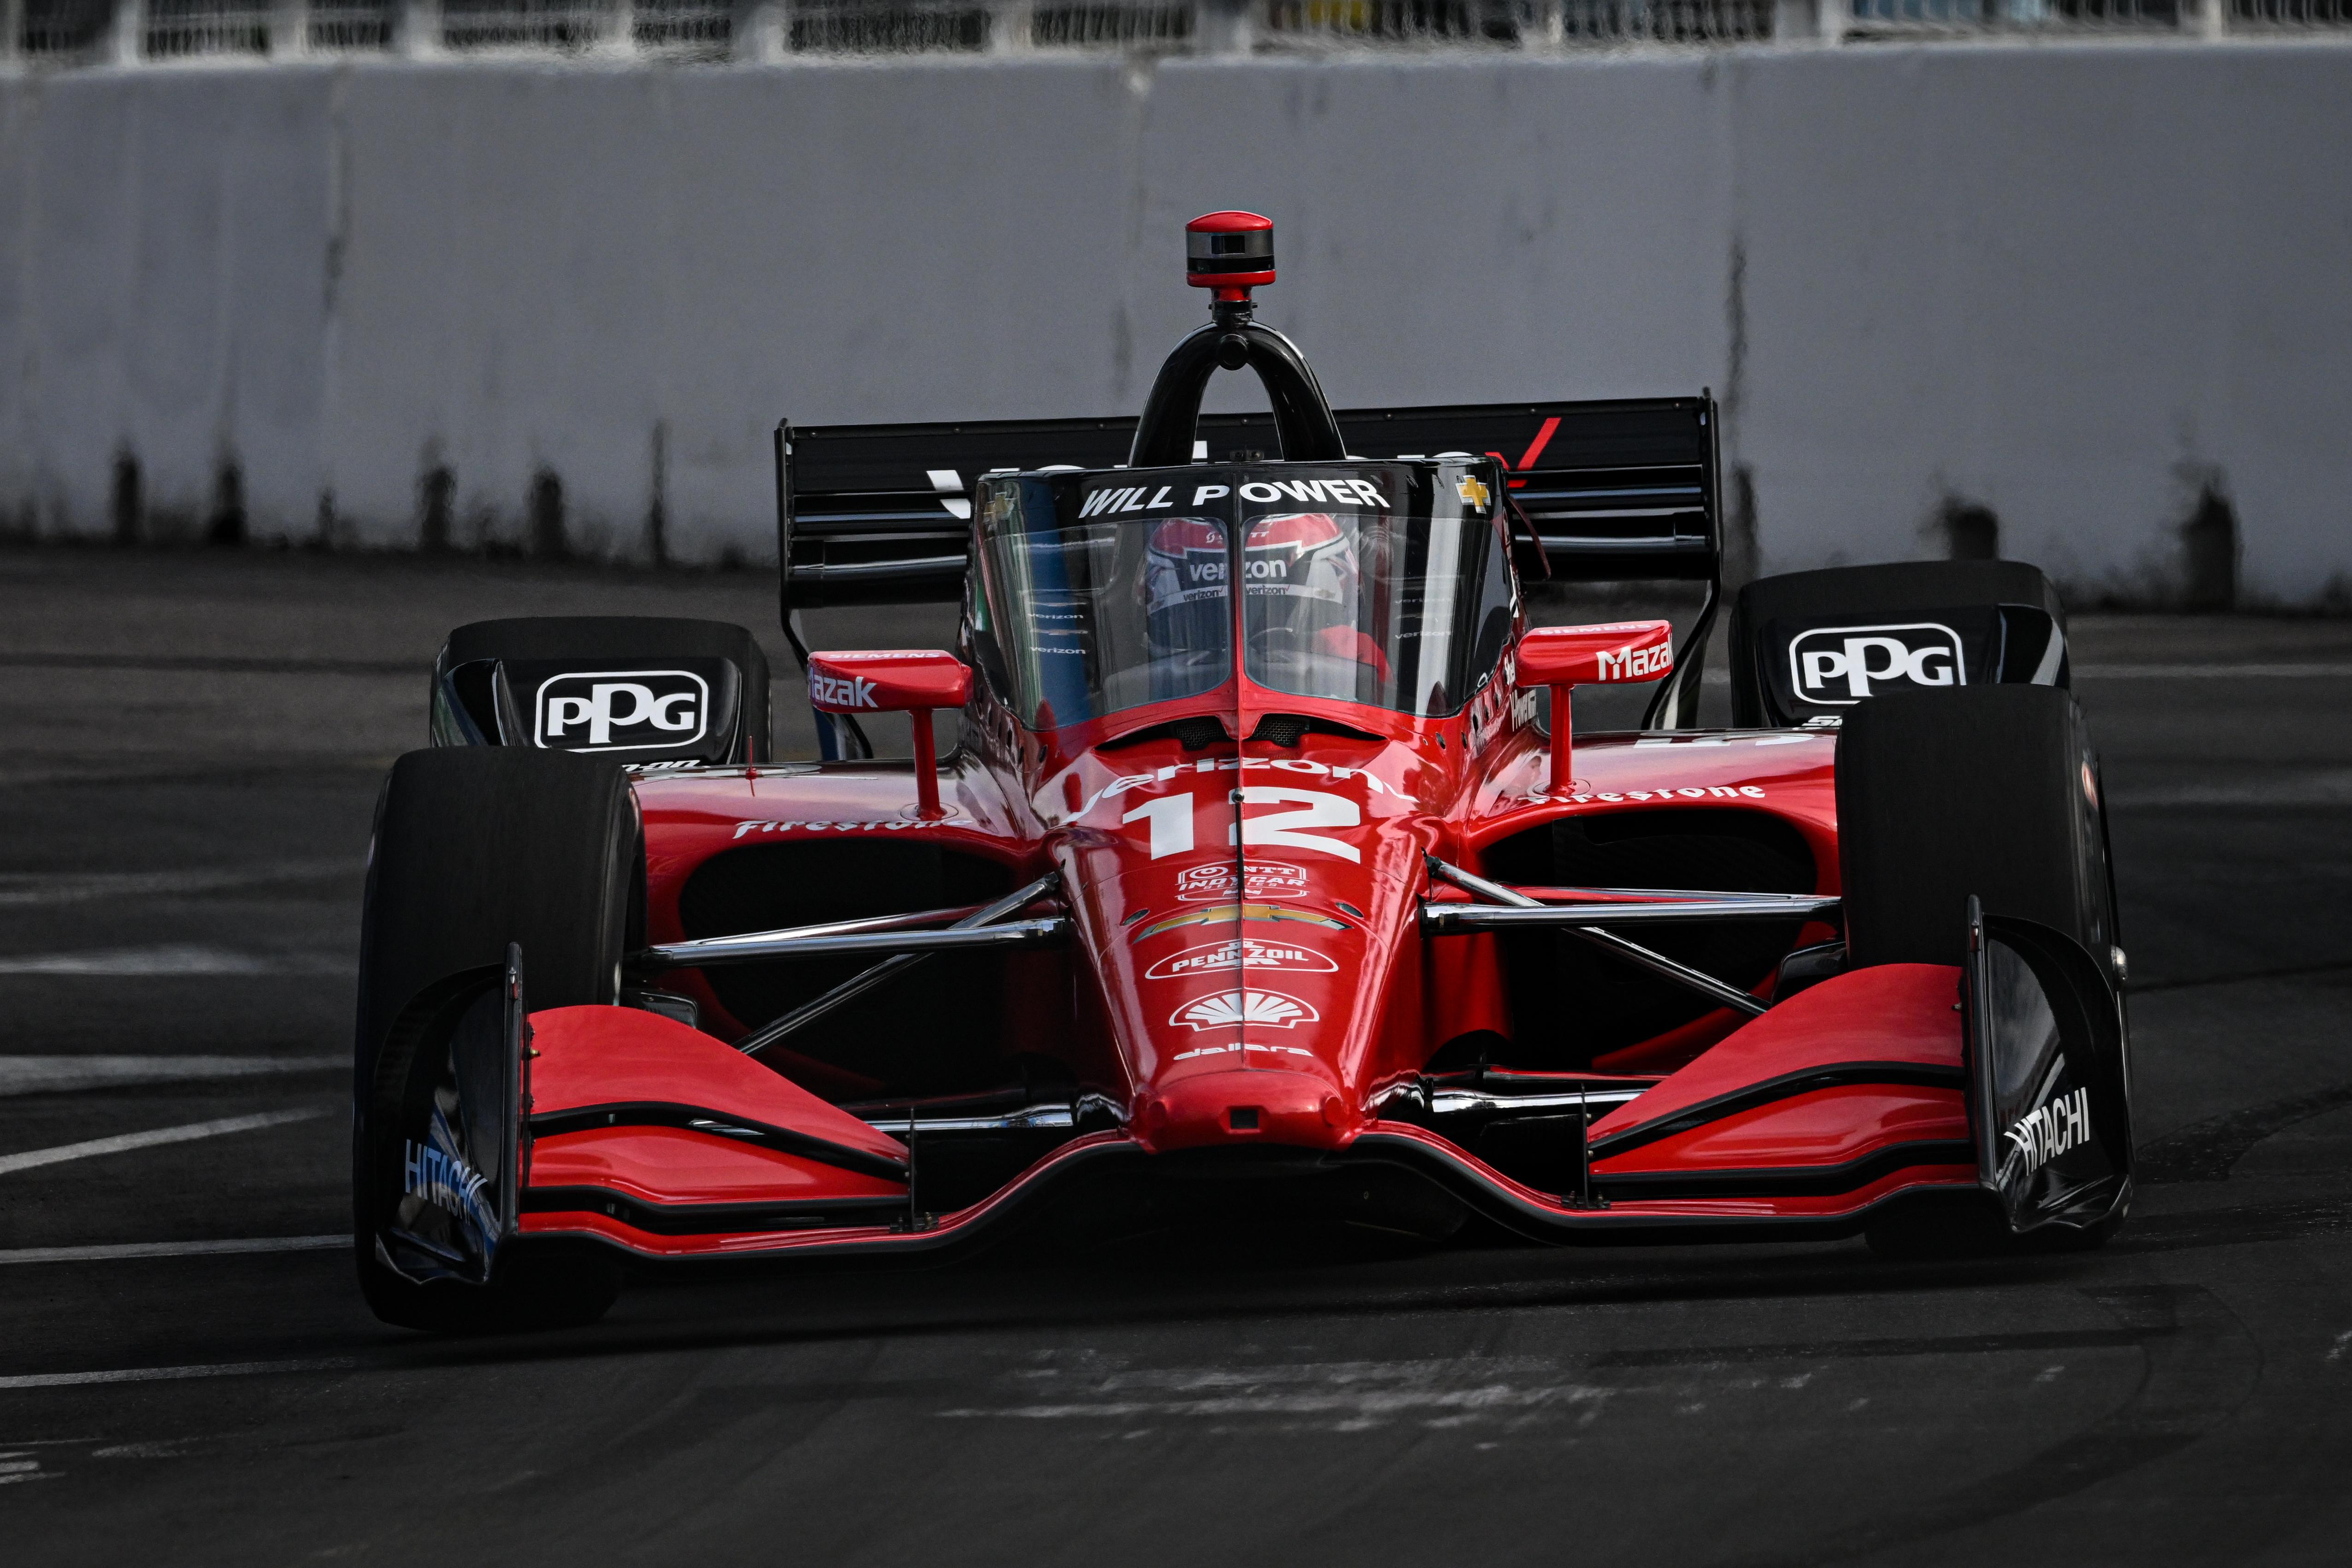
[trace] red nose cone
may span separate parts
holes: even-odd
[[[1187,257],[1187,282],[1195,287],[1242,288],[1273,284],[1276,280],[1272,220],[1262,215],[1241,211],[1223,211],[1198,216],[1186,225]]]

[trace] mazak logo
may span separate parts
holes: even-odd
[[[1282,943],[1241,938],[1192,946],[1160,961],[1146,971],[1146,978],[1181,978],[1198,974],[1241,970],[1312,972],[1337,972],[1338,966],[1329,957],[1310,948]]]
[[[1602,651],[1597,654],[1599,682],[1624,682],[1649,679],[1670,673],[1673,667],[1673,651],[1670,644],[1661,643],[1648,648],[1623,647],[1613,652]]]
[[[1252,862],[1247,865],[1244,897],[1252,900],[1290,900],[1304,896],[1307,890],[1307,876],[1300,867],[1281,862]],[[1221,862],[1189,868],[1177,875],[1175,892],[1179,902],[1190,903],[1235,898],[1234,866]]]
[[[1961,646],[1957,632],[1941,623],[1912,623],[1896,625],[1820,628],[1800,633],[1789,645],[1793,692],[1801,701],[1847,706],[1869,697],[1885,685],[1946,688],[1965,683]]]
[[[684,670],[569,673],[551,677],[540,685],[536,698],[536,744],[541,747],[576,750],[681,749],[699,742],[707,733],[709,706],[709,685],[702,676]]]
[[[863,677],[850,676],[831,676],[812,670],[808,679],[813,702],[838,708],[876,709],[875,683]]]
[[[2087,1103],[2087,1090],[2078,1089],[2071,1094],[2062,1095],[2019,1120],[2004,1134],[2022,1160],[2028,1174],[2089,1140],[2091,1130]]]
[[[1287,1029],[1318,1020],[1319,1015],[1310,1004],[1282,993],[1254,988],[1202,997],[1179,1009],[1171,1018],[1170,1024],[1189,1028],[1196,1031],[1257,1027]]]

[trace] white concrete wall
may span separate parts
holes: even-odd
[[[2083,588],[2162,591],[2200,488],[2216,486],[2239,514],[2250,594],[2305,603],[2352,580],[2352,46],[2148,45],[1793,49],[1589,59],[1027,60],[682,68],[397,64],[84,72],[0,84],[0,513],[43,533],[106,533],[116,455],[137,455],[154,532],[195,526],[225,456],[241,465],[254,536],[404,547],[417,539],[420,475],[445,463],[457,478],[458,539],[520,539],[532,473],[557,472],[581,549],[642,555],[660,425],[671,548],[685,558],[772,557],[768,430],[781,414],[803,423],[1134,412],[1164,350],[1202,311],[1178,277],[1182,219],[1214,205],[1253,206],[1276,217],[1285,282],[1262,295],[1265,318],[1300,339],[1339,404],[1676,393],[1710,384],[1727,403],[1726,459],[1749,469],[1766,569],[1939,554],[1937,508],[1955,497],[1996,511],[2005,549]]]

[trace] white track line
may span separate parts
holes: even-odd
[[[359,872],[364,866],[350,859],[297,861],[252,866],[132,873],[0,873],[0,906],[45,905],[123,896],[153,896],[209,892],[328,877]]]
[[[2121,787],[2109,791],[2108,803],[2119,809],[2156,807],[2352,807],[2352,769],[2337,768],[2298,772],[2278,779],[2188,783],[2165,786]]]
[[[142,947],[100,949],[60,953],[0,956],[0,976],[131,977],[338,975],[353,973],[356,963],[343,956],[322,954],[252,954],[193,944],[169,944]]]
[[[2088,664],[2073,665],[2072,675],[2079,679],[2204,679],[2225,678],[2273,679],[2352,677],[2352,663],[2307,662],[2255,664]]]
[[[318,1071],[348,1065],[349,1056],[323,1055],[288,1057],[187,1055],[0,1055],[0,1096]]]
[[[28,1248],[0,1249],[0,1266],[59,1262],[100,1261],[195,1256],[237,1255],[340,1249],[350,1247],[353,1239],[346,1235],[329,1235]]]
[[[359,1364],[353,1358],[337,1357],[194,1365],[138,1368],[86,1372],[0,1376],[0,1391],[286,1373],[348,1370]]]
[[[0,1156],[0,1175],[67,1161],[265,1128],[328,1115],[327,1106],[258,1113],[113,1136]]]

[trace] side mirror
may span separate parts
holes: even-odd
[[[1565,790],[1571,780],[1571,741],[1570,691],[1576,685],[1646,683],[1673,673],[1672,623],[1664,620],[1579,626],[1534,628],[1524,634],[1517,646],[1515,684],[1521,688],[1549,687],[1551,695],[1549,790]]]
[[[936,757],[929,719],[933,709],[962,707],[970,698],[971,671],[952,654],[943,651],[900,651],[811,653],[808,664],[810,701],[819,712],[851,715],[891,711],[908,712],[912,716],[916,777],[919,794],[919,819],[936,820],[945,815],[939,799]]]

